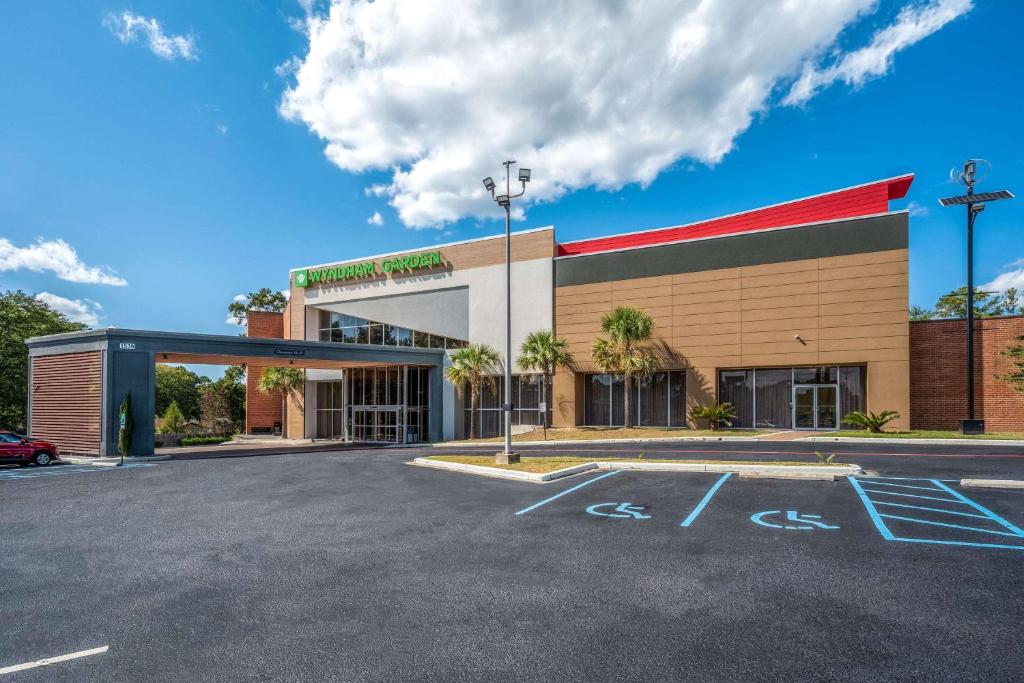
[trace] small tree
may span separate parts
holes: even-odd
[[[867,411],[854,411],[847,414],[844,419],[843,422],[864,428],[873,433],[881,433],[884,429],[885,425],[900,417],[900,413],[892,410],[885,410],[879,413]]]
[[[165,411],[161,421],[159,432],[163,434],[181,434],[185,428],[186,420],[176,401],[172,401]]]
[[[215,434],[222,435],[230,434],[233,430],[235,425],[232,413],[232,407],[227,386],[220,383],[213,383],[204,387],[201,400],[201,423],[205,431]]]
[[[280,392],[282,400],[282,436],[284,433],[285,414],[287,407],[287,398],[291,395],[300,395],[305,386],[305,376],[301,369],[293,367],[269,367],[264,369],[258,384],[258,389],[262,392],[268,394]]]
[[[246,295],[228,304],[229,313],[240,326],[247,323],[247,312],[251,310],[267,312],[283,312],[287,305],[287,299],[283,293],[265,287]]]
[[[630,307],[618,307],[610,313],[603,316],[601,320],[601,329],[609,338],[599,338],[592,344],[592,357],[595,364],[604,372],[612,374],[620,374],[624,376],[624,423],[627,428],[634,426],[632,405],[634,377],[642,379],[661,367],[660,360],[642,344],[651,338],[654,324],[653,320],[646,312]]]
[[[1001,303],[1002,311],[1004,315],[1018,315],[1021,311],[1020,292],[1014,287],[1009,287],[1004,291]]]
[[[483,385],[492,388],[496,386],[495,375],[500,369],[500,354],[487,344],[471,344],[452,353],[450,359],[451,363],[444,371],[445,377],[454,384],[457,394],[462,397],[467,386],[470,393],[470,424],[469,439],[476,439],[476,416],[479,394]]]
[[[713,403],[705,406],[701,405],[694,406],[690,411],[690,419],[696,422],[703,420],[707,421],[708,430],[717,431],[721,425],[730,426],[735,418],[735,407],[730,403],[726,402],[724,403]]]
[[[520,354],[518,362],[520,369],[527,372],[539,370],[542,374],[541,403],[547,405],[547,388],[553,375],[558,368],[569,368],[573,366],[574,360],[572,356],[567,350],[567,342],[565,338],[556,336],[553,332],[544,330],[529,333],[520,348]],[[546,440],[547,420],[547,412],[546,408],[542,412],[541,417],[544,441]]]
[[[965,319],[967,315],[967,288],[964,286],[940,296],[936,303],[935,310],[935,316],[939,318],[950,318]],[[1004,311],[1001,299],[993,292],[988,292],[976,287],[974,298],[974,316],[980,318],[1002,315]]]
[[[1016,337],[1016,343],[1001,352],[1001,355],[1010,359],[1014,368],[1006,374],[997,376],[998,379],[1009,384],[1017,391],[1024,392],[1024,342],[1024,336]]]
[[[129,392],[122,401],[119,407],[119,425],[117,447],[118,445],[118,451],[122,457],[129,456],[131,451],[134,428],[134,421],[132,407],[131,394]]]

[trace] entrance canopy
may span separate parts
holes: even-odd
[[[152,454],[154,447],[155,398],[155,364],[160,363],[244,365],[254,367],[288,366],[302,368],[332,369],[371,366],[410,365],[429,368],[431,401],[436,407],[442,404],[440,375],[445,351],[438,349],[381,346],[108,328],[27,339],[29,350],[29,430],[32,437],[54,441],[65,452],[116,456],[120,402],[131,393],[134,423],[132,454]],[[441,410],[430,413],[430,438],[441,438]]]

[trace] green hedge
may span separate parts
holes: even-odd
[[[181,439],[180,444],[182,446],[213,445],[220,444],[231,440],[227,437],[207,436],[209,437],[191,437]]]

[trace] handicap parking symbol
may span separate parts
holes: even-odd
[[[643,514],[645,509],[643,506],[636,506],[627,502],[623,503],[601,503],[592,505],[586,508],[586,512],[593,515],[621,519],[651,519],[650,515]],[[615,507],[610,511],[605,511],[601,509],[609,507]]]
[[[816,528],[825,529],[839,529],[840,527],[836,525],[831,525],[817,520],[821,520],[821,515],[805,514],[801,514],[796,511],[791,510],[786,512],[785,521],[792,522],[796,524],[780,524],[765,520],[766,517],[783,514],[780,510],[769,510],[756,513],[751,516],[751,521],[755,523],[766,527],[790,530],[812,530]]]

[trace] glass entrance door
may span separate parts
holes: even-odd
[[[401,406],[350,406],[350,432],[352,440],[364,442],[402,443],[404,436],[404,427],[401,417]]]
[[[836,385],[794,385],[793,412],[794,429],[821,430],[834,430],[837,426],[838,404],[838,389]]]

